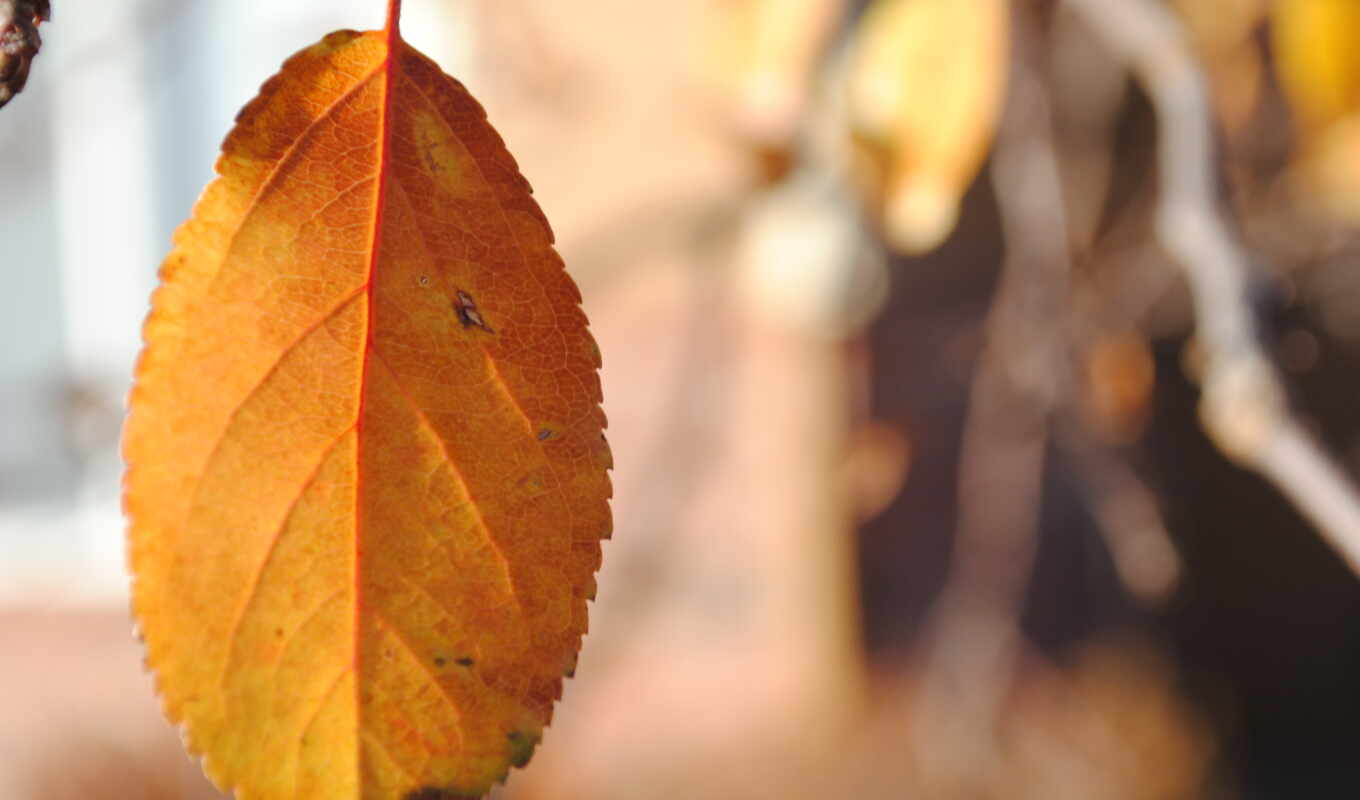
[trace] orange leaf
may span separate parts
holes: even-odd
[[[165,706],[214,781],[243,798],[423,798],[479,795],[529,757],[576,660],[610,517],[609,450],[603,439],[598,353],[545,220],[510,154],[464,87],[404,42],[392,24],[382,32],[339,31],[295,55],[240,114],[208,187],[164,263],[148,321],[124,441],[134,608]]]

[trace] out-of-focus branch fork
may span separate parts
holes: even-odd
[[[1215,151],[1205,77],[1176,18],[1162,4],[1148,0],[1064,0],[1128,65],[1149,96],[1158,118],[1160,191],[1157,228],[1162,244],[1178,262],[1190,287],[1196,314],[1197,339],[1204,356],[1200,417],[1207,434],[1229,458],[1263,475],[1291,500],[1356,572],[1360,575],[1360,497],[1342,468],[1328,456],[1289,409],[1282,380],[1261,347],[1249,295],[1249,258],[1222,214],[1217,188]]]

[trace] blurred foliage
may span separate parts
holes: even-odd
[[[969,503],[1006,506],[988,519],[1035,518],[1039,549],[1058,548],[1086,523],[1099,529],[1123,598],[1186,638],[1180,645],[1236,688],[1254,726],[1278,711],[1259,708],[1260,675],[1213,648],[1247,646],[1244,630],[1300,615],[1331,619],[1331,609],[1316,609],[1326,591],[1286,607],[1247,597],[1251,576],[1278,566],[1263,554],[1298,546],[1290,581],[1315,573],[1351,608],[1353,580],[1315,541],[1285,545],[1307,527],[1263,484],[1244,518],[1232,504],[1204,511],[1242,486],[1219,482],[1232,468],[1206,465],[1184,427],[1165,418],[1204,373],[1206,353],[1194,337],[1194,302],[1156,236],[1158,118],[1117,52],[1062,2],[936,2],[932,0],[876,0],[860,4],[822,3],[799,48],[765,64],[765,74],[788,74],[780,124],[739,140],[752,163],[779,163],[780,170],[756,169],[769,183],[751,189],[755,199],[795,191],[817,174],[847,186],[858,207],[831,206],[825,213],[851,216],[875,245],[890,250],[892,294],[866,335],[874,364],[868,378],[878,399],[851,439],[871,463],[885,426],[898,425],[908,467],[897,499],[870,504],[890,522],[869,523],[870,535],[899,536],[910,521],[955,528],[939,542],[866,544],[871,642],[879,625],[922,648],[918,627],[936,618],[925,607],[939,585],[970,579],[979,604],[998,603],[989,581],[1029,562],[1013,553],[1001,522],[990,532],[1002,554],[970,566],[957,538]],[[1345,373],[1360,340],[1360,272],[1353,267],[1360,239],[1360,5],[1349,0],[1166,0],[1209,91],[1218,148],[1207,170],[1218,181],[1221,205],[1256,269],[1250,301],[1272,355],[1295,385],[1301,416],[1354,475],[1360,465],[1357,380]],[[1016,507],[937,473],[961,469],[957,439],[983,438],[980,459],[1004,462],[1018,436],[1036,436],[1051,449],[1030,464],[1045,471],[1042,510]],[[975,432],[965,412],[999,385],[978,362],[999,342],[1012,344],[1005,368],[1013,385],[1050,334],[1063,356],[1028,386],[1047,386],[1054,399],[1037,435],[1017,403]],[[1048,252],[1027,258],[1071,266],[1052,288],[1020,276],[1019,318],[997,314],[1026,238],[1002,221],[1028,205],[1066,229],[1055,260]],[[1212,745],[1184,745],[1186,783],[1129,796],[1193,796],[1230,789],[1214,777]],[[1255,560],[1232,579],[1203,559],[1227,529],[1253,540]],[[1115,698],[1136,666],[1108,660],[1076,681]],[[1281,683],[1323,671],[1325,643],[1295,653],[1293,671],[1270,671]],[[1204,728],[1166,718],[1147,722],[1148,737],[1213,738]],[[1032,190],[1049,153],[1062,184],[1056,201]],[[748,94],[725,97],[730,130],[757,114]],[[1021,170],[1002,171],[999,147],[1009,135],[1028,155]],[[1222,736],[1240,721],[1210,692]],[[809,236],[816,224],[784,217],[786,239]],[[1057,482],[1076,487],[1077,499],[1054,509]],[[929,550],[944,578],[907,562]],[[760,24],[754,3],[741,25],[777,28],[776,11]],[[874,588],[874,581],[916,584],[926,578],[933,588]],[[1225,620],[1221,639],[1203,630],[1209,618]],[[750,85],[738,63],[725,85]],[[986,796],[957,787],[925,796]],[[1111,784],[1133,792],[1137,769]],[[822,29],[833,11],[842,13],[834,36]],[[1209,586],[1229,589],[1235,601],[1214,598]],[[1111,796],[1090,787],[1065,796]],[[1098,616],[1093,610],[1068,609],[1071,617]],[[1356,711],[1342,699],[1338,719]]]
[[[853,32],[847,88],[851,130],[863,162],[860,175],[864,190],[881,214],[884,233],[889,242],[904,252],[917,253],[934,248],[953,230],[961,197],[977,174],[989,148],[1004,95],[1009,37],[1009,8],[1005,0],[980,0],[966,4],[944,0],[879,0],[866,11]]]

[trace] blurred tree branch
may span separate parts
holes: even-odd
[[[1053,413],[1070,385],[1067,306],[1071,292],[1068,232],[1048,95],[1033,60],[1039,47],[1034,26],[1019,18],[1014,30],[1009,94],[998,131],[991,171],[1008,250],[985,326],[987,338],[971,384],[959,466],[958,521],[949,573],[932,615],[924,683],[918,710],[920,730],[948,740],[947,748],[920,742],[921,752],[939,751],[963,760],[943,765],[942,780],[972,779],[972,766],[1000,758],[995,748],[1003,704],[1024,645],[1020,616],[1035,557],[1043,478]],[[949,794],[961,794],[960,787],[948,786]]]
[[[1181,578],[1183,565],[1165,525],[1156,495],[1124,460],[1112,455],[1072,426],[1057,426],[1054,436],[1055,443],[1069,461],[1075,465],[1092,511],[1117,573],[1126,588],[1139,601],[1150,606],[1158,605],[1171,596]]]
[[[1160,193],[1156,230],[1163,244],[1179,263],[1194,299],[1198,343],[1204,355],[1200,417],[1207,434],[1229,458],[1261,474],[1287,496],[1356,572],[1360,575],[1360,498],[1342,468],[1323,450],[1289,409],[1282,380],[1262,350],[1250,302],[1249,257],[1224,220],[1218,203],[1210,111],[1203,72],[1172,13],[1152,0],[1065,0],[1127,63],[1150,97],[1158,118]]]

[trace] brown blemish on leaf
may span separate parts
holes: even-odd
[[[544,491],[544,482],[541,473],[535,471],[521,477],[516,483],[516,487],[521,489],[530,495],[538,495]]]
[[[532,756],[538,742],[521,731],[512,731],[506,735],[511,747],[510,762],[514,767],[523,767],[528,763]]]
[[[456,659],[455,663],[461,666],[466,667],[470,667],[476,662],[470,657],[461,657]]]
[[[493,329],[486,323],[471,296],[461,289],[456,291],[456,296],[453,306],[456,313],[464,328],[475,326],[489,333],[494,333]]]
[[[442,657],[437,657],[433,660],[436,667],[443,667],[448,662]]]

